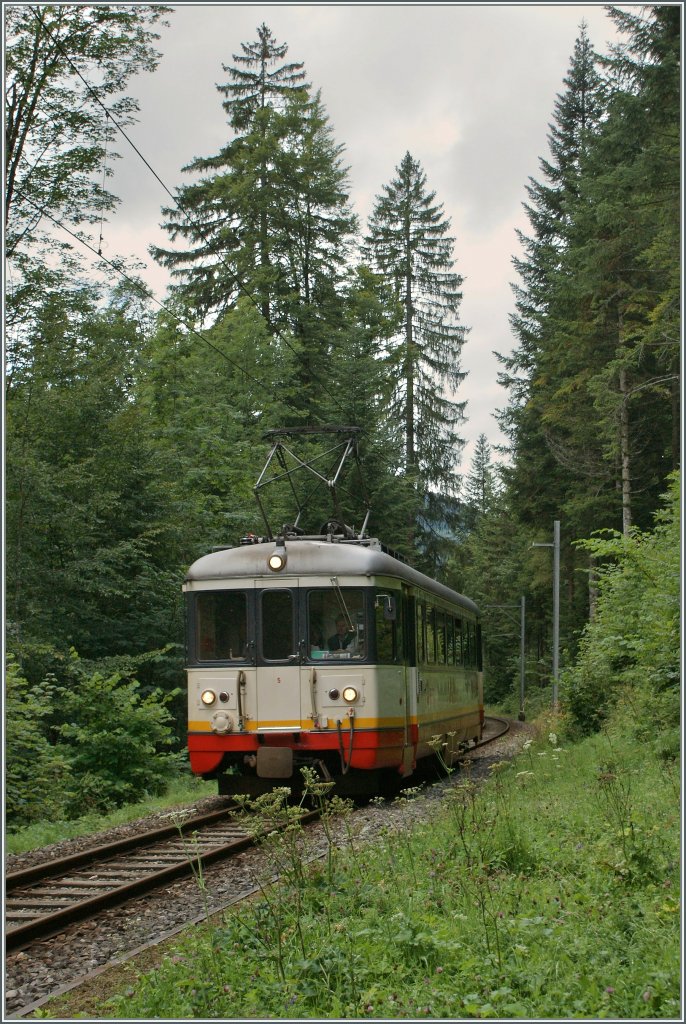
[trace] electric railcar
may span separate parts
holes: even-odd
[[[219,794],[258,794],[277,786],[299,787],[301,766],[312,765],[323,779],[334,781],[336,792],[349,794],[384,791],[411,775],[421,760],[434,755],[438,736],[448,759],[481,738],[484,717],[480,614],[475,603],[412,568],[374,539],[346,539],[329,534],[315,537],[246,538],[239,546],[214,551],[193,563],[184,582],[187,622],[188,746],[192,771],[205,778],[217,778]]]

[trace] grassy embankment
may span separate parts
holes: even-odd
[[[679,894],[680,800],[678,769],[632,739],[630,713],[626,708],[606,731],[576,744],[562,742],[563,722],[547,723],[539,740],[526,748],[514,762],[495,765],[487,785],[476,787],[462,772],[434,822],[366,845],[354,837],[354,819],[349,817],[350,843],[344,851],[331,846],[328,858],[305,865],[296,826],[283,838],[272,837],[273,859],[284,871],[281,885],[264,887],[263,896],[188,932],[146,974],[132,962],[119,971],[119,992],[99,1007],[99,1016],[114,1019],[251,1018],[545,1018],[680,1018]],[[39,1016],[64,1016],[66,1003],[53,1001]],[[69,1016],[78,1016],[78,990],[69,997]]]
[[[139,803],[126,805],[105,815],[95,813],[71,820],[40,821],[5,835],[5,854],[18,854],[65,840],[84,836],[130,822],[156,812],[181,807],[207,796],[215,796],[217,792],[217,782],[205,782],[189,774],[183,774],[172,783],[165,794],[158,797],[150,797]]]

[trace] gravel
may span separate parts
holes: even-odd
[[[206,889],[204,896],[192,879],[181,880],[82,923],[73,925],[59,935],[30,945],[6,957],[5,1016],[16,1018],[30,1013],[50,997],[67,990],[158,942],[255,891],[256,879],[265,877],[265,854],[257,847],[204,870]],[[391,829],[401,828],[430,819],[433,805],[454,782],[455,776],[424,791],[416,800],[389,802],[359,808],[355,814],[355,823],[360,841],[370,841]],[[153,814],[102,833],[61,842],[42,849],[6,857],[5,866],[7,873],[162,826],[179,817],[179,810]],[[472,781],[486,778],[492,763],[513,757],[534,731],[529,723],[512,722],[508,734],[470,754]],[[222,807],[227,802],[219,797],[208,797],[185,809],[189,816]],[[325,853],[326,841],[320,824],[308,825],[308,838],[314,853]]]

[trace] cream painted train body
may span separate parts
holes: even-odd
[[[312,766],[341,793],[379,792],[411,776],[421,760],[435,755],[437,745],[450,757],[481,738],[484,718],[480,615],[475,603],[408,566],[375,539],[347,540],[328,535],[264,541],[251,537],[236,547],[217,550],[194,562],[184,581],[187,622],[188,744],[192,772],[218,780],[220,794],[258,794],[279,785],[299,789],[302,766]]]

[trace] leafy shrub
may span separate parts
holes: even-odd
[[[6,817],[8,828],[12,829],[41,818],[61,818],[70,799],[71,769],[64,749],[49,742],[47,721],[51,713],[56,686],[50,678],[38,685],[31,685],[25,678],[15,659],[10,655],[7,660],[5,698],[5,757]]]
[[[680,567],[679,475],[674,473],[664,509],[656,514],[656,526],[652,532],[632,531],[628,537],[608,531],[580,544],[605,563],[599,570],[600,591],[596,617],[587,627],[582,638],[577,663],[563,675],[563,685],[569,710],[581,733],[589,733],[601,725],[620,694],[632,691],[636,717],[636,736],[640,739],[656,737],[663,755],[671,756],[678,751],[679,731],[679,607]]]
[[[6,811],[8,828],[14,830],[41,820],[75,819],[90,813],[102,813],[164,791],[171,778],[176,777],[183,755],[171,752],[175,739],[171,714],[166,705],[176,696],[176,691],[163,696],[157,690],[142,696],[139,682],[117,671],[106,674],[85,664],[74,651],[60,669],[60,679],[48,672],[40,683],[29,683],[13,656],[8,656],[6,679]]]
[[[165,704],[176,694],[161,695],[158,690],[141,697],[139,683],[133,679],[126,679],[116,672],[108,676],[85,669],[77,655],[72,654],[70,686],[59,688],[60,713],[63,721],[58,727],[59,736],[66,742],[71,769],[78,782],[78,798],[67,810],[76,815],[93,810],[102,812],[162,791],[179,762],[179,755],[168,751],[174,740],[171,715]]]

